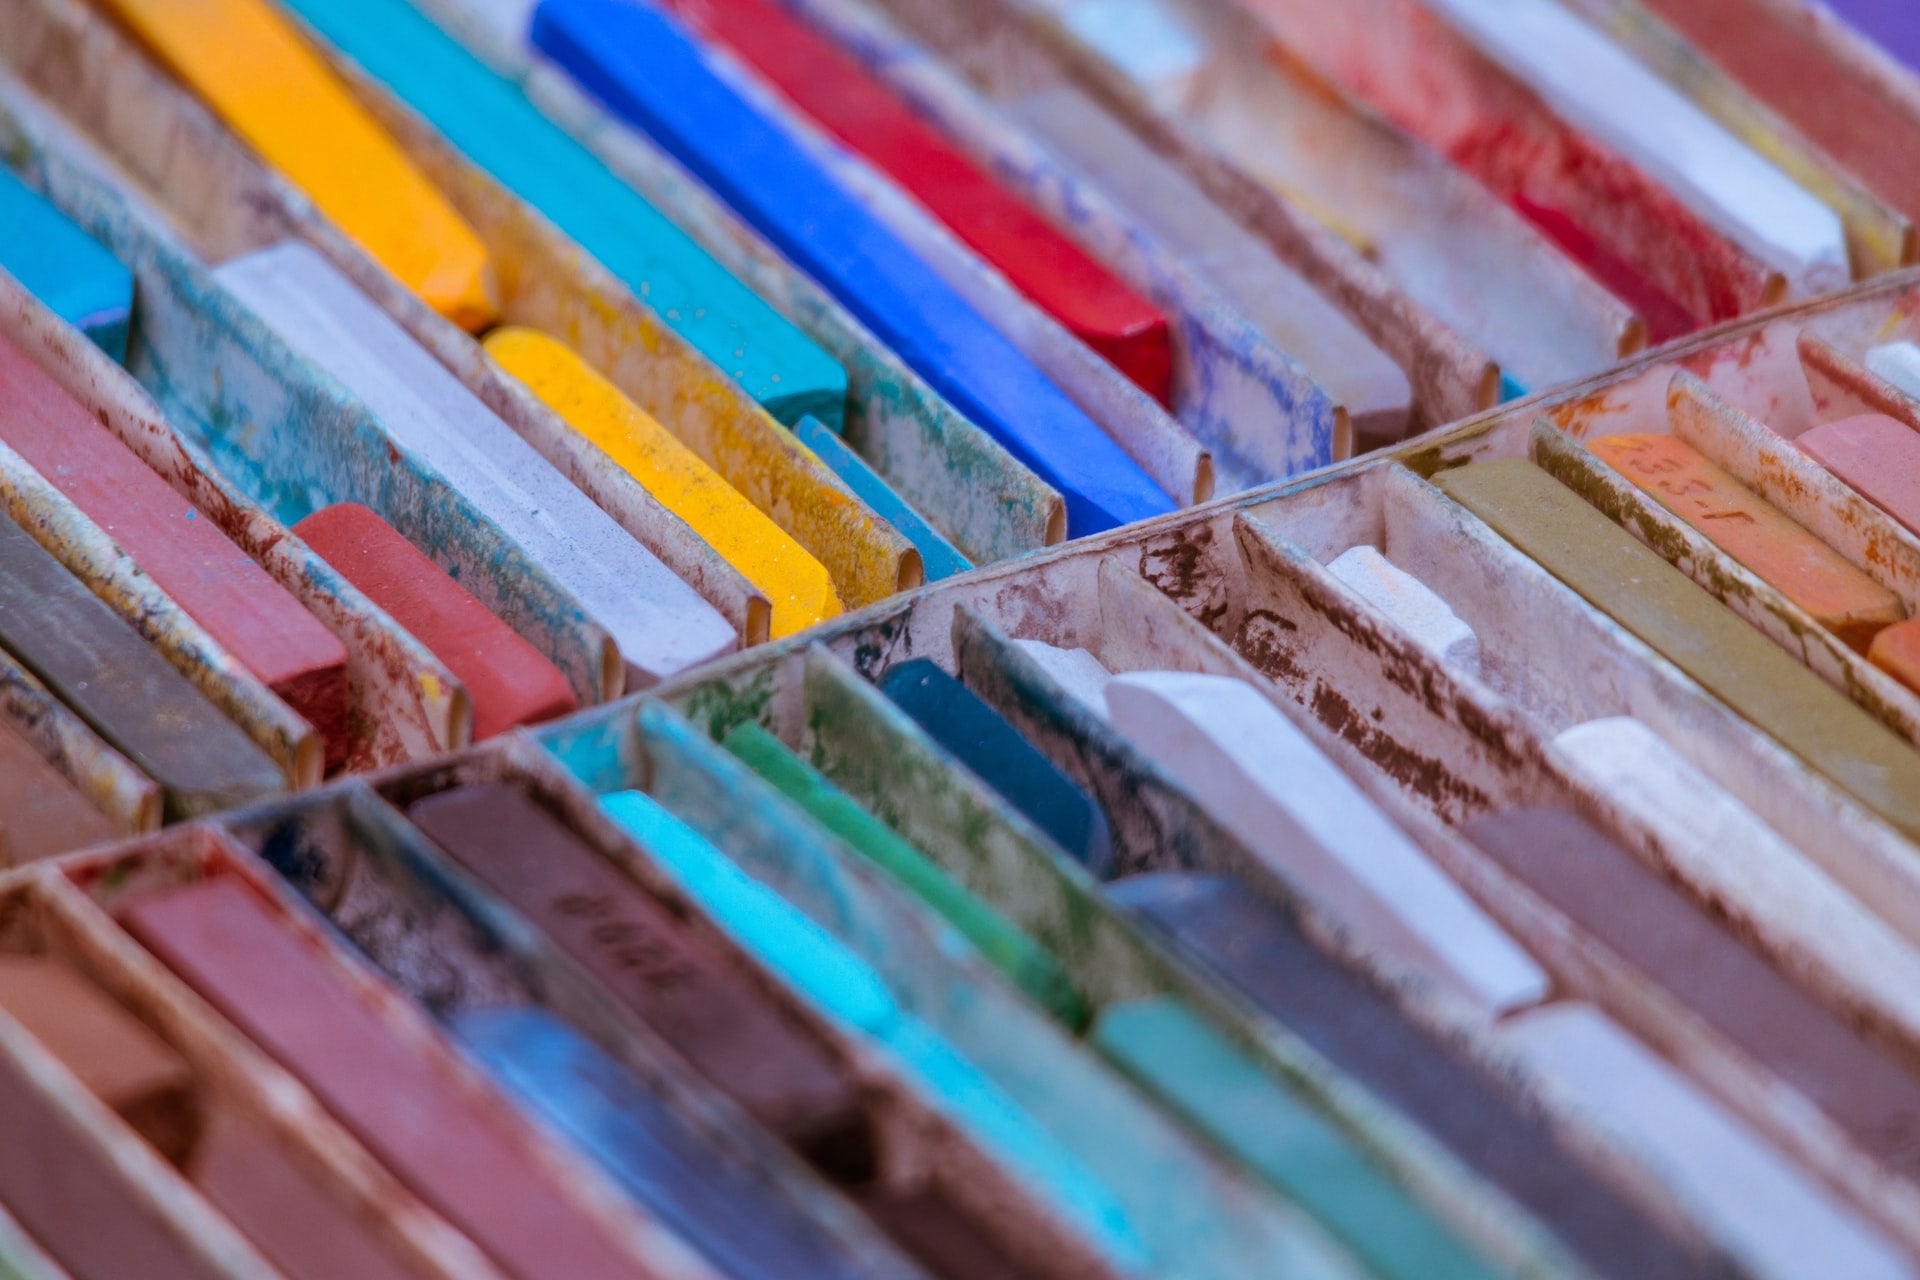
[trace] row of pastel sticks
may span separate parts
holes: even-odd
[[[55,582],[75,601],[67,623],[127,656],[129,686],[82,697],[73,646],[15,647],[11,786],[47,816],[13,818],[12,858],[29,858],[351,768],[418,757],[643,686],[933,578],[1307,469],[1518,390],[1600,367],[1634,344],[1906,259],[1911,229],[1843,163],[1776,128],[1748,149],[1705,102],[1754,104],[1717,72],[1691,98],[1557,7],[1490,26],[1464,3],[1372,19],[1419,35],[1446,101],[1499,107],[1452,138],[1427,133],[1437,114],[1386,100],[1384,85],[1420,80],[1386,58],[1340,63],[1342,18],[1289,35],[1284,12],[1261,12],[1266,44],[1234,34],[1249,16],[1106,4],[1065,21],[974,4],[932,25],[928,14],[739,0],[669,14],[643,4],[430,12],[400,0],[175,4],[6,0],[0,119],[20,181],[4,186],[25,286],[127,363],[130,379],[103,368],[18,299],[17,379],[41,408],[12,433],[22,594]],[[1261,119],[1305,57],[1356,96],[1319,85],[1307,114],[1281,112],[1281,166],[1227,144],[1247,130],[1168,124],[1203,102]],[[1549,190],[1547,159],[1488,158],[1475,138],[1554,137],[1561,169],[1591,176]],[[1555,89],[1553,68],[1605,70],[1603,101]],[[1481,324],[1491,317],[1565,360],[1529,363]],[[1897,69],[1843,67],[1861,94],[1911,89]],[[1018,75],[986,75],[983,40],[1018,46]],[[1243,83],[1226,49],[1280,50]],[[113,458],[111,477],[73,468],[80,452]],[[949,71],[901,28],[966,68]],[[1128,91],[1115,67],[1160,87]]]
[[[0,1263],[24,1277],[645,1276],[1457,1278],[1920,1276],[1920,716],[1894,645],[1920,601],[1920,544],[1894,484],[1920,437],[1920,402],[1889,377],[1920,333],[1914,283],[1900,278],[1698,339],[1586,385],[1471,421],[1391,455],[955,578],[565,720],[0,877],[0,1113],[24,1142],[0,1143]],[[1856,491],[1845,477],[1859,439],[1878,452]]]

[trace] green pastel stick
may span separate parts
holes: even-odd
[[[624,283],[666,323],[782,423],[791,426],[810,414],[835,427],[845,419],[846,372],[835,360],[710,257],[698,244],[534,105],[515,81],[494,71],[405,0],[288,0],[288,6],[324,39],[404,101],[472,162],[537,209]]]
[[[887,827],[758,724],[748,722],[727,733],[721,744],[763,779],[811,815],[816,821],[897,879],[971,941],[988,961],[1066,1026],[1077,1031],[1085,1026],[1089,1009],[1060,962],[999,913],[948,875],[916,848]]]
[[[1176,996],[1160,996],[1108,1005],[1100,1014],[1089,1039],[1111,1062],[1143,1085],[1211,1141],[1236,1157],[1322,1222],[1384,1280],[1496,1280],[1499,1274],[1372,1166],[1363,1153],[1324,1118],[1304,1105],[1260,1066],[1213,1030]]]

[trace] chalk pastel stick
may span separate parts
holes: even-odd
[[[286,784],[281,770],[156,650],[10,518],[0,512],[0,645],[140,770],[163,786],[168,817],[179,818],[220,810],[281,791]]]
[[[1794,439],[1801,449],[1911,532],[1920,533],[1920,434],[1891,417],[1875,414],[1865,414],[1815,427]]]
[[[15,345],[0,339],[0,438],[115,540],[150,578],[215,640],[321,733],[335,758],[343,755],[348,734],[348,688],[345,646],[281,586]]]
[[[1025,296],[1164,406],[1171,396],[1173,353],[1167,318],[1110,270],[1040,216],[920,117],[868,68],[795,15],[770,0],[667,0],[668,6],[690,26],[733,51],[823,129],[895,181]]]
[[[352,240],[435,310],[465,328],[478,330],[493,322],[496,304],[488,253],[474,231],[414,167],[299,34],[266,0],[106,0],[105,5],[249,144],[307,194]]]
[[[194,1150],[201,1120],[195,1079],[188,1063],[174,1048],[71,965],[52,956],[0,955],[0,1009],[32,1034],[96,1096],[171,1163],[182,1166]]]
[[[1088,1039],[1108,1058],[1220,1146],[1260,1172],[1267,1181],[1311,1212],[1383,1280],[1492,1280],[1498,1273],[1376,1169],[1354,1143],[1174,996],[1153,996],[1109,1005],[1101,1011]]]
[[[118,362],[126,358],[134,284],[130,271],[102,246],[4,167],[0,167],[0,266],[59,317],[80,330]]]
[[[900,1006],[883,978],[844,943],[741,868],[693,828],[646,795],[628,790],[601,797],[606,813],[667,864],[680,883],[753,952],[828,1015],[882,1047],[997,1159],[1020,1172],[1026,1185],[1043,1191],[1058,1211],[1119,1256],[1138,1256],[1139,1242],[1106,1188],[1063,1146],[940,1035]],[[759,786],[740,766],[743,793]],[[742,803],[757,804],[757,798],[743,794]],[[807,822],[796,810],[788,815]]]
[[[805,416],[793,428],[795,436],[823,462],[870,508],[910,542],[921,553],[925,581],[933,582],[971,569],[973,565],[886,482],[861,456],[836,433],[814,418]]]
[[[1113,675],[1093,654],[1082,648],[1061,648],[1033,640],[1014,638],[1010,642],[1037,665],[1082,707],[1103,719],[1107,718],[1108,710],[1105,690]]]
[[[1061,83],[1020,98],[1006,108],[1016,120],[1113,197],[1205,284],[1279,349],[1302,365],[1348,414],[1355,435],[1364,442],[1402,439],[1409,425],[1413,397],[1407,375],[1345,315],[1277,257],[1271,248],[1215,205],[1183,174],[1072,85]],[[1093,7],[1082,3],[1074,14]]]
[[[1709,60],[1839,166],[1910,218],[1920,216],[1920,177],[1906,160],[1920,135],[1920,123],[1902,101],[1897,84],[1861,72],[1858,61],[1842,55],[1831,40],[1809,38],[1807,23],[1811,11],[1794,4],[1749,3],[1744,0],[1645,0],[1645,6],[1694,47],[1688,52]],[[1611,28],[1639,34],[1653,25],[1639,15],[1614,21]],[[1906,14],[1898,0],[1889,0],[1881,8],[1901,14],[1904,35]],[[1761,127],[1778,131],[1768,120]]]
[[[1920,1120],[1920,1081],[1838,1016],[1791,982],[1705,910],[1681,896],[1667,881],[1570,810],[1523,808],[1478,818],[1463,829],[1468,838],[1644,979],[1669,990],[1714,1029],[1816,1105],[1872,1155],[1909,1177],[1920,1170],[1920,1153],[1905,1137]]]
[[[953,880],[919,850],[885,826],[759,725],[748,721],[727,733],[721,744],[822,825],[901,882],[963,934],[997,968],[1062,1023],[1077,1030],[1087,1019],[1086,1003],[1059,962],[998,912]]]
[[[252,1116],[241,1116],[232,1107],[216,1105],[210,1112],[187,1172],[196,1189],[263,1253],[287,1280],[420,1280],[420,1272],[395,1256],[388,1237],[361,1205],[346,1202],[336,1185],[322,1185],[311,1156]]]
[[[781,638],[841,613],[842,605],[827,570],[787,533],[757,509],[660,424],[556,339],[526,328],[504,328],[489,335],[484,344],[488,353],[579,433],[589,439],[740,571],[772,603],[771,638]]]
[[[781,1197],[767,1195],[612,1058],[564,1022],[539,1008],[527,1006],[459,1011],[448,1020],[452,1033],[525,1108],[566,1136],[725,1275],[736,1280],[771,1280],[800,1275],[849,1279],[868,1274]]]
[[[1249,887],[1228,877],[1160,873],[1123,879],[1108,890],[1112,900],[1135,919],[1158,929],[1198,968],[1236,991],[1424,1127],[1466,1163],[1552,1227],[1566,1245],[1602,1275],[1705,1279],[1722,1273],[1641,1213],[1571,1156],[1535,1111],[1517,1104],[1501,1084],[1402,1017],[1375,987],[1327,957],[1303,936],[1294,922],[1263,904]]]
[[[1870,371],[1891,383],[1910,397],[1920,398],[1920,347],[1910,342],[1902,341],[1873,347],[1867,351],[1864,363]]]
[[[418,456],[486,513],[613,635],[627,665],[629,686],[642,687],[732,650],[739,639],[725,619],[588,499],[323,258],[305,245],[287,243],[227,262],[214,275],[296,351],[335,377],[370,409],[398,443]]]
[[[1071,856],[1102,879],[1114,869],[1114,855],[1107,819],[1092,799],[985,702],[928,659],[917,659],[890,667],[879,683],[880,690],[941,746],[1006,799]]]
[[[1837,215],[1570,10],[1549,0],[1424,0],[1466,32],[1501,65],[1528,84],[1561,116],[1632,161],[1750,252],[1782,273],[1795,293],[1808,297],[1842,287],[1852,279],[1845,230]]]
[[[409,806],[409,819],[591,973],[615,998],[650,1024],[697,1069],[768,1127],[795,1146],[824,1145],[861,1121],[857,1083],[799,1024],[755,985],[746,969],[709,938],[698,935],[635,882],[626,877],[523,792],[501,785],[479,785],[438,793]]]
[[[790,425],[809,413],[835,426],[844,420],[848,379],[839,364],[717,263],[689,237],[529,101],[519,86],[474,56],[406,0],[290,0],[288,7],[352,61],[393,90],[472,162],[530,203],[624,283],[669,326],[779,420]]]
[[[1787,1156],[1764,1142],[1657,1054],[1588,1005],[1558,1004],[1526,1013],[1503,1027],[1499,1036],[1622,1143],[1655,1167],[1681,1209],[1708,1227],[1757,1277],[1846,1276],[1860,1280],[1893,1280],[1914,1274],[1899,1250]]]
[[[10,727],[0,726],[0,825],[6,857],[15,866],[108,841],[123,833],[29,741]]]
[[[1914,619],[1886,629],[1877,635],[1869,649],[1868,656],[1871,663],[1915,691],[1920,693],[1920,619]]]
[[[1877,632],[1907,616],[1900,598],[1679,438],[1665,434],[1604,435],[1586,442],[1592,451],[1801,608],[1852,648],[1864,652]]]
[[[397,1177],[511,1274],[524,1280],[548,1276],[638,1280],[638,1273],[551,1172],[532,1166],[505,1123],[500,1098],[452,1084],[432,1061],[392,1032],[309,942],[293,935],[249,889],[229,879],[218,878],[140,897],[120,913],[132,935],[302,1082]]]
[[[533,42],[623,118],[676,157],[852,312],[950,402],[1066,496],[1070,536],[1076,537],[1172,510],[1175,505],[1126,454],[814,159],[785,127],[765,114],[711,68],[708,55],[672,20],[637,0],[546,0],[534,15]]]
[[[1105,688],[1113,725],[1199,799],[1258,856],[1374,944],[1497,1015],[1538,1002],[1550,990],[1546,974],[1267,699],[1244,682],[1226,677],[1174,672],[1134,672],[1116,676]]]
[[[370,509],[353,503],[340,503],[319,510],[293,526],[293,533],[438,658],[464,684],[472,704],[474,741],[483,741],[516,726],[542,722],[574,711],[578,705],[567,676]]]
[[[1458,618],[1442,598],[1415,577],[1398,568],[1374,547],[1358,544],[1326,563],[1330,574],[1381,611],[1412,638],[1446,662],[1474,673],[1479,670],[1479,643],[1474,631]]]
[[[1655,553],[1539,469],[1523,459],[1501,459],[1441,473],[1432,482],[1594,606],[1676,665],[1688,676],[1910,838],[1920,838],[1920,754],[1743,621]]]
[[[48,1087],[65,1068],[52,1056],[39,1054],[43,1061],[31,1064],[0,1055],[0,1114],[6,1121],[6,1142],[0,1142],[0,1204],[63,1269],[50,1277],[29,1271],[29,1280],[109,1280],[235,1280],[265,1267],[250,1253],[236,1265],[219,1265],[212,1257],[223,1245],[242,1244],[234,1235],[204,1247],[187,1236],[173,1211],[186,1187],[168,1176],[157,1157],[149,1168],[126,1169],[124,1155],[97,1140],[97,1134],[47,1104]],[[220,1219],[201,1205],[198,1226]]]

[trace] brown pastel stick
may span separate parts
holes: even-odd
[[[0,644],[97,732],[164,788],[168,818],[181,818],[232,807],[285,789],[280,769],[148,643],[6,514],[0,511]]]
[[[1893,418],[1877,414],[1865,414],[1812,428],[1795,439],[1796,445],[1911,532],[1920,533],[1920,434]]]
[[[1598,437],[1587,442],[1591,450],[1732,557],[1800,607],[1849,646],[1863,653],[1879,631],[1904,619],[1906,610],[1898,597],[1678,437],[1664,434],[1628,434]]]
[[[266,1128],[229,1110],[210,1115],[187,1173],[194,1185],[290,1280],[418,1280],[417,1275],[394,1258],[372,1230],[374,1224],[356,1215],[334,1192],[319,1185],[311,1166]]]
[[[181,1165],[191,1153],[198,1128],[198,1111],[192,1073],[185,1059],[146,1026],[70,965],[49,956],[0,956],[0,1007],[51,1051],[95,1095],[171,1162]]]
[[[155,583],[240,663],[311,724],[327,744],[330,758],[345,753],[349,691],[344,645],[303,606],[18,348],[0,337],[0,438],[114,539]]]
[[[1628,965],[1666,989],[1747,1054],[1812,1101],[1873,1156],[1908,1177],[1920,1173],[1920,1080],[1779,972],[1760,955],[1647,866],[1571,811],[1536,807],[1478,818],[1464,829],[1468,838]]]
[[[484,740],[513,727],[541,722],[576,710],[578,701],[562,672],[375,513],[360,504],[340,503],[320,510],[294,526],[295,535],[441,660],[466,688],[472,703],[474,740]]]
[[[1920,694],[1920,617],[1883,630],[1875,639],[1867,654],[1871,663]]]
[[[130,933],[292,1073],[407,1186],[519,1280],[562,1275],[572,1280],[639,1280],[643,1274],[554,1176],[537,1166],[516,1136],[507,1102],[490,1092],[461,1087],[415,1045],[402,1041],[317,949],[285,927],[251,889],[224,877],[138,898],[121,915]]]
[[[612,994],[650,1024],[693,1065],[770,1128],[798,1146],[828,1141],[858,1122],[861,1112],[856,1083],[813,1037],[714,942],[698,934],[525,794],[501,785],[479,785],[441,793],[413,803],[408,818],[605,984]]]
[[[0,724],[0,826],[5,832],[7,854],[14,866],[113,839],[119,834],[113,824],[62,774],[24,738],[6,726]]]

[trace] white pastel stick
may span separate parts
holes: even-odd
[[[1456,615],[1444,599],[1411,574],[1401,570],[1371,545],[1356,545],[1325,565],[1329,573],[1388,617],[1418,643],[1448,663],[1477,674],[1479,667],[1479,647],[1476,634]]]
[[[1906,395],[1920,400],[1920,346],[1902,341],[1875,347],[1868,351],[1865,364],[1870,371],[1893,385]]]
[[[1364,441],[1405,437],[1413,398],[1408,377],[1349,318],[1276,257],[1270,247],[1221,210],[1177,170],[1078,89],[1062,83],[1036,92],[1010,105],[1009,113],[1067,163],[1114,199],[1224,303],[1276,347],[1297,361],[1349,415],[1355,434]]]
[[[1065,24],[1077,37],[1099,51],[1161,106],[1182,107],[1197,89],[1208,59],[1205,41],[1160,0],[1044,0],[1050,7],[1063,13]]]
[[[1679,1207],[1758,1280],[1800,1280],[1815,1276],[1847,1277],[1851,1280],[1894,1280],[1914,1274],[1892,1243],[1660,1057],[1590,1006],[1557,1004],[1524,1014],[1496,1031],[1504,1044],[1544,1078],[1550,1091],[1586,1113],[1596,1127],[1658,1179]]]
[[[1920,1040],[1920,951],[1646,726],[1631,718],[1610,718],[1580,724],[1557,735],[1553,745],[1570,775],[1610,804],[1639,820],[1653,837],[1670,875],[1693,887],[1731,917],[1740,933],[1758,939],[1789,973],[1825,991],[1844,992],[1851,1002],[1877,1010],[1887,1021]]]
[[[1540,967],[1441,871],[1300,731],[1251,686],[1234,678],[1174,672],[1133,672],[1115,676],[1105,688],[1111,717],[1117,729],[1180,783],[1257,856],[1354,930],[1357,937],[1460,993],[1494,1015],[1535,1004],[1547,995],[1550,981]]]
[[[1103,720],[1108,717],[1104,686],[1112,679],[1112,673],[1085,648],[1061,648],[1028,639],[1014,639],[1013,645],[1033,660],[1068,694]]]
[[[302,356],[330,374],[363,403],[396,444],[422,460],[479,509],[568,592],[613,638],[627,666],[628,687],[644,687],[734,650],[738,635],[724,618],[514,432],[333,266],[304,244],[284,243],[234,260],[215,270],[215,278]]]
[[[1424,0],[1429,7],[1446,15],[1507,71],[1531,87],[1562,118],[1631,161],[1731,239],[1781,273],[1797,296],[1812,296],[1845,286],[1852,279],[1844,228],[1838,215],[1557,0]]]

